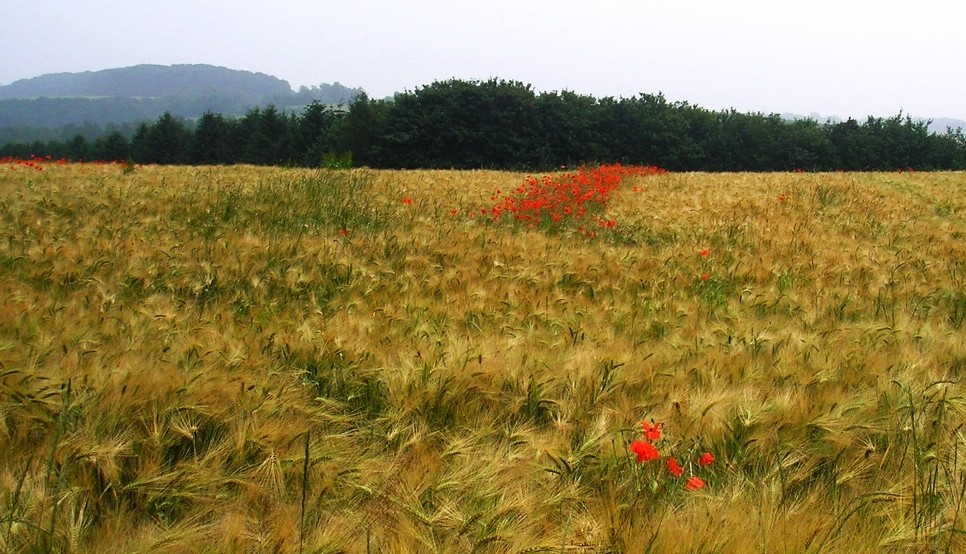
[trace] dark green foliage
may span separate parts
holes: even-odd
[[[390,103],[383,101],[372,102],[364,92],[355,98],[349,106],[348,111],[333,128],[332,139],[332,145],[342,158],[348,157],[350,161],[354,159],[356,164],[360,166],[366,166],[373,165],[374,157],[373,147],[379,135],[387,113],[391,107]]]
[[[241,162],[259,165],[284,165],[291,160],[289,155],[290,139],[289,123],[286,117],[277,110],[275,106],[271,105],[264,109],[255,108],[247,113],[240,123],[240,135],[239,140],[243,145],[241,152]]]
[[[532,146],[537,142],[537,120],[535,110],[536,97],[528,85],[495,80],[472,82],[453,80],[435,83],[411,93],[397,95],[388,113],[376,149],[376,165],[383,167],[420,168],[512,168],[535,167],[537,160]]]
[[[534,107],[539,127],[535,131],[541,139],[530,146],[540,166],[551,167],[555,165],[575,165],[584,160],[593,159],[598,152],[599,130],[592,128],[591,111],[596,101],[590,97],[567,91],[540,94],[537,98]]]
[[[191,135],[184,122],[165,112],[154,125],[149,126],[145,124],[139,127],[132,141],[132,151],[135,161],[142,163],[169,164],[184,164],[188,158],[188,148]]]
[[[77,135],[67,144],[69,158],[82,160],[90,157],[91,148],[89,142],[82,135]]]
[[[371,100],[361,93],[345,108],[332,109],[316,101],[296,113],[270,106],[250,109],[241,119],[207,112],[194,124],[166,113],[151,124],[142,123],[127,146],[118,130],[98,139],[79,131],[66,140],[0,145],[0,156],[28,157],[34,155],[87,159],[118,160],[127,152],[138,162],[168,164],[251,164],[341,168],[348,164],[382,168],[478,168],[540,170],[602,162],[657,166],[676,171],[707,171],[966,170],[966,139],[960,129],[939,135],[928,132],[928,123],[903,116],[820,124],[813,120],[786,121],[778,115],[739,113],[734,110],[714,112],[683,102],[668,102],[662,94],[599,99],[566,91],[535,94],[528,84],[494,79],[480,82],[453,79],[397,95],[391,100]]]
[[[229,164],[236,160],[238,155],[233,135],[233,124],[222,115],[207,112],[199,120],[192,137],[189,150],[190,163],[201,165],[216,164]]]
[[[102,160],[120,161],[127,160],[131,155],[131,149],[129,141],[118,130],[97,139],[91,147],[89,156],[91,159]]]
[[[337,118],[334,111],[318,102],[313,102],[303,112],[300,119],[289,123],[293,131],[293,152],[297,157],[296,161],[300,165],[312,167],[319,165],[325,156],[332,148],[332,128]]]

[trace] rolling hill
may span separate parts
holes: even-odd
[[[251,108],[273,104],[282,109],[297,110],[315,101],[335,105],[348,103],[363,90],[333,83],[293,90],[288,82],[269,75],[208,65],[193,64],[189,65],[143,65],[98,71],[49,74],[22,80],[0,87],[0,143],[12,140],[44,140],[68,126],[102,127],[127,125],[156,118],[165,112],[184,118],[197,118],[207,111],[230,115],[242,115]]]
[[[264,98],[292,94],[292,89],[286,81],[268,75],[207,65],[139,65],[131,67],[74,73],[55,73],[17,81],[9,85],[0,87],[0,98],[73,97],[166,97],[231,96],[257,102]]]

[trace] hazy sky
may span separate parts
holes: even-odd
[[[598,97],[663,92],[670,101],[685,101],[712,109],[849,116],[893,116],[902,111],[915,117],[966,117],[966,27],[960,0],[721,0],[582,0],[474,0],[347,0],[331,1],[169,0],[159,1],[59,0],[1,0],[5,16],[0,23],[0,84],[53,72],[75,72],[143,64],[203,63],[272,74],[296,87],[337,81],[348,86],[360,86],[376,99],[450,78],[478,79],[499,78],[532,84],[536,91],[565,89]]]

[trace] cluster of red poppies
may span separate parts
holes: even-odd
[[[8,157],[0,158],[0,165],[6,165],[11,166],[10,169],[15,169],[17,166],[24,167],[38,171],[43,171],[43,165],[46,163],[52,163],[54,161],[51,156],[44,157],[34,156],[28,159],[24,159],[12,157]],[[60,159],[55,162],[62,165],[66,163],[66,160]]]
[[[659,460],[661,456],[656,444],[662,440],[661,422],[651,423],[647,421],[641,422],[642,430],[642,439],[635,440],[630,444],[629,449],[636,457],[637,463],[645,463]],[[683,477],[685,470],[674,456],[670,456],[666,458],[667,471],[675,478]],[[691,491],[699,490],[705,487],[705,482],[701,477],[692,474],[685,483],[685,489]],[[716,460],[710,452],[704,452],[698,459],[698,466],[703,467],[709,466]]]
[[[6,165],[13,169],[19,167],[23,167],[39,171],[44,171],[44,166],[53,164],[58,165],[75,164],[87,166],[114,166],[125,165],[125,162],[117,161],[106,162],[100,161],[78,162],[72,162],[64,158],[60,158],[56,159],[49,155],[43,157],[35,155],[29,158],[7,157],[0,158],[0,165]]]
[[[507,217],[530,227],[546,226],[557,227],[567,223],[573,223],[581,233],[591,235],[595,226],[612,230],[617,224],[616,220],[603,217],[602,213],[612,196],[627,178],[664,174],[668,171],[652,166],[624,166],[619,163],[592,167],[582,166],[571,172],[564,171],[542,177],[528,176],[521,185],[510,191],[498,190],[491,196],[492,206],[466,212],[469,217],[478,217],[497,222]],[[634,186],[634,192],[644,192],[645,186]]]

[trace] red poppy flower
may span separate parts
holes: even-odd
[[[699,256],[705,257],[709,255],[710,251],[710,250],[706,248],[701,250],[700,250],[699,254],[701,255]]]
[[[689,491],[695,491],[704,488],[705,482],[701,478],[697,477],[692,477],[688,479],[685,488]]]
[[[642,421],[641,424],[643,432],[644,437],[649,441],[653,442],[661,439],[661,430],[660,428],[662,424],[659,422],[652,426],[646,421]]]
[[[710,274],[705,272],[706,273],[702,273],[701,278],[702,281],[707,281],[711,278]]]
[[[405,197],[402,199],[402,203],[405,205],[410,205],[413,203],[413,199],[409,197]]]
[[[637,462],[640,463],[656,460],[660,457],[660,455],[656,448],[651,443],[638,440],[634,440],[630,446],[630,451],[636,454]]]
[[[347,229],[340,229],[338,232],[339,236],[345,237],[349,233]]]
[[[669,457],[667,461],[668,470],[672,475],[676,477],[680,477],[683,473],[683,469],[674,457]]]
[[[699,459],[699,464],[702,466],[708,466],[712,464],[715,460],[714,456],[709,452],[705,452]]]

